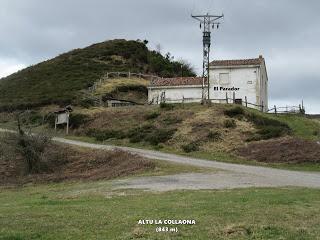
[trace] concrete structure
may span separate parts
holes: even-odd
[[[265,111],[268,111],[268,79],[265,61],[263,57],[259,55],[259,58],[251,59],[214,61],[210,63],[210,90],[209,92],[211,101],[218,103],[234,102]],[[161,78],[153,80],[148,88],[148,100],[154,104],[157,104],[163,101],[171,103],[186,102],[201,102],[202,98],[202,77],[197,77],[191,78]],[[205,83],[205,87],[207,87],[207,83]]]
[[[106,107],[124,107],[136,105],[138,104],[131,101],[118,99],[106,97],[102,99],[103,103],[103,106]]]

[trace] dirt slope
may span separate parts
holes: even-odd
[[[264,141],[249,144],[247,147],[243,147],[237,150],[237,153],[243,157],[261,162],[272,163],[320,163],[320,142],[300,139],[296,138],[283,138],[274,140]]]

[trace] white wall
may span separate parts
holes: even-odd
[[[215,67],[210,69],[210,99],[222,99],[226,98],[226,93],[229,98],[233,98],[233,92],[235,92],[235,99],[242,99],[244,103],[246,96],[248,102],[257,105],[261,105],[263,100],[265,103],[266,94],[260,90],[261,81],[260,66],[245,66],[247,67],[227,68]],[[229,74],[229,82],[222,82],[225,78],[220,79],[222,74]],[[229,88],[234,88],[237,90],[232,90]],[[220,89],[224,87],[226,89]],[[252,108],[253,106],[248,105]]]
[[[261,90],[260,88],[261,94],[261,99],[263,102],[264,107],[265,105],[265,109],[268,109],[268,77],[265,64],[264,63],[261,67],[260,76],[261,74]]]
[[[177,87],[171,86],[173,87],[159,87],[149,88],[148,93],[148,101],[151,103],[152,99],[156,99],[158,98],[160,102],[160,97],[162,92],[165,92],[166,102],[181,102],[183,98],[192,98],[195,100],[191,101],[189,99],[189,102],[200,102],[202,97],[202,87],[200,86],[182,86]]]
[[[268,80],[264,64],[262,67],[258,66],[232,67],[225,68],[217,67],[212,67],[210,70],[210,99],[226,99],[226,93],[231,100],[233,96],[234,91],[236,99],[242,99],[244,104],[246,96],[248,102],[257,105],[265,105],[264,110],[268,110]],[[196,98],[192,102],[200,102],[202,97],[202,88],[199,84],[198,86],[173,86],[153,87],[149,87],[148,100],[150,102],[154,99],[158,99],[160,102],[161,93],[165,91],[166,102],[181,102],[183,98]],[[220,78],[220,74],[228,74],[229,77],[227,82],[222,82]],[[261,108],[249,104],[248,106],[261,110]],[[225,100],[220,101],[212,101],[215,102],[220,102],[225,103]],[[236,90],[229,89],[231,88],[236,88]],[[222,88],[230,88],[228,89],[220,89]]]

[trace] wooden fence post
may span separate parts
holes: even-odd
[[[228,105],[228,95],[226,91],[226,102]]]
[[[69,111],[67,114],[67,126],[66,133],[68,136],[69,132]]]
[[[275,104],[274,107],[275,113],[277,116],[277,108]]]
[[[247,95],[246,97],[245,95],[245,106],[248,107]]]
[[[57,131],[57,115],[55,115],[55,131]]]
[[[235,104],[235,92],[233,92],[233,104]]]

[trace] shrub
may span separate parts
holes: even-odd
[[[44,134],[38,134],[34,135],[30,134],[18,134],[17,137],[17,143],[16,147],[18,152],[20,153],[23,158],[25,162],[26,168],[26,172],[29,173],[39,173],[43,167],[43,161],[45,156],[44,153],[51,141],[51,138]]]
[[[313,133],[314,136],[319,136],[320,134],[320,130],[314,130]]]
[[[172,104],[170,104],[162,102],[160,104],[160,108],[166,110],[173,110],[174,109],[174,105]]]
[[[164,143],[168,141],[176,131],[176,129],[155,129],[152,133],[148,134],[145,138],[146,141],[153,145],[157,145],[160,143]]]
[[[281,121],[275,119],[269,118],[260,114],[254,113],[248,113],[250,114],[246,114],[246,118],[251,122],[257,126],[276,126],[283,127],[289,129],[289,127],[286,123],[280,122]]]
[[[38,125],[42,124],[43,120],[43,119],[42,115],[34,111],[24,111],[23,113],[19,114],[20,122],[22,124],[26,126],[31,126]]]
[[[51,113],[45,116],[45,118],[44,123],[48,124],[51,128],[54,128],[55,126],[55,115],[52,113]]]
[[[157,128],[152,125],[148,124],[137,128],[132,129],[128,132],[127,136],[130,140],[130,142],[135,143],[144,141],[149,143],[152,145],[157,145],[161,143],[164,143],[169,140],[176,131],[176,129]]]
[[[224,121],[224,127],[227,128],[235,128],[236,127],[236,123],[235,120],[231,119],[228,119]]]
[[[283,128],[276,126],[265,126],[265,127],[260,129],[258,132],[262,137],[263,139],[267,139],[279,137],[286,133],[286,130]]]
[[[16,149],[17,139],[15,135],[16,134],[6,133],[1,133],[0,136],[0,164],[2,164],[4,162],[10,161],[16,158],[17,156]]]
[[[42,115],[34,111],[31,111],[30,113],[29,122],[34,125],[38,124],[42,124],[43,121],[43,117],[41,116]]]
[[[95,105],[95,103],[94,99],[90,98],[85,99],[81,100],[80,100],[79,104],[80,106],[85,108],[89,108]]]
[[[231,117],[241,116],[244,115],[245,112],[243,108],[239,106],[235,106],[237,107],[233,107],[229,109],[226,109],[224,112],[225,115]]]
[[[53,172],[53,168],[59,168],[65,164],[68,161],[70,152],[68,148],[57,145],[51,143],[50,136],[43,133],[35,135],[27,134],[10,134],[0,135],[0,161],[8,162],[2,167],[10,166],[10,170],[7,177],[11,175],[17,181],[21,180],[17,175],[24,174],[34,174],[49,173]],[[20,164],[22,160],[24,164]]]
[[[158,112],[153,112],[146,114],[144,118],[147,120],[149,120],[156,119],[159,115],[160,117],[160,113]]]
[[[113,59],[113,64],[116,65],[121,65],[123,62],[120,60],[116,60],[118,59],[114,60]]]
[[[130,135],[129,139],[131,143],[138,143],[144,141],[145,135],[141,132],[136,129],[132,131],[130,131]],[[132,133],[135,132],[135,134]]]
[[[70,113],[69,123],[71,128],[75,129],[81,127],[79,126],[83,125],[89,121],[89,116],[84,114],[76,113],[72,113],[71,115]]]
[[[217,131],[210,131],[207,136],[208,139],[212,141],[217,141],[221,140],[221,133],[220,133]]]
[[[93,129],[89,129],[86,134],[88,136],[93,137],[98,141],[103,141],[114,138],[115,139],[121,139],[125,138],[125,134],[121,131],[111,130],[103,130]]]
[[[147,125],[140,126],[136,128],[130,129],[128,133],[127,132],[127,137],[129,138],[131,143],[136,143],[144,141],[146,135],[151,133],[153,128],[154,128],[153,125],[151,125],[147,124]]]
[[[163,119],[163,123],[168,124],[166,125],[170,125],[180,123],[183,121],[180,117],[174,116],[169,116]]]
[[[268,139],[280,137],[287,134],[291,134],[291,130],[289,126],[285,123],[278,120],[266,117],[260,114],[254,113],[249,113],[251,114],[246,114],[246,118],[255,125],[258,129],[257,135],[254,136],[248,139],[247,140],[247,141],[251,141],[266,140]]]
[[[182,146],[183,151],[187,153],[198,151],[199,151],[199,144],[195,142],[192,142],[188,144]]]

